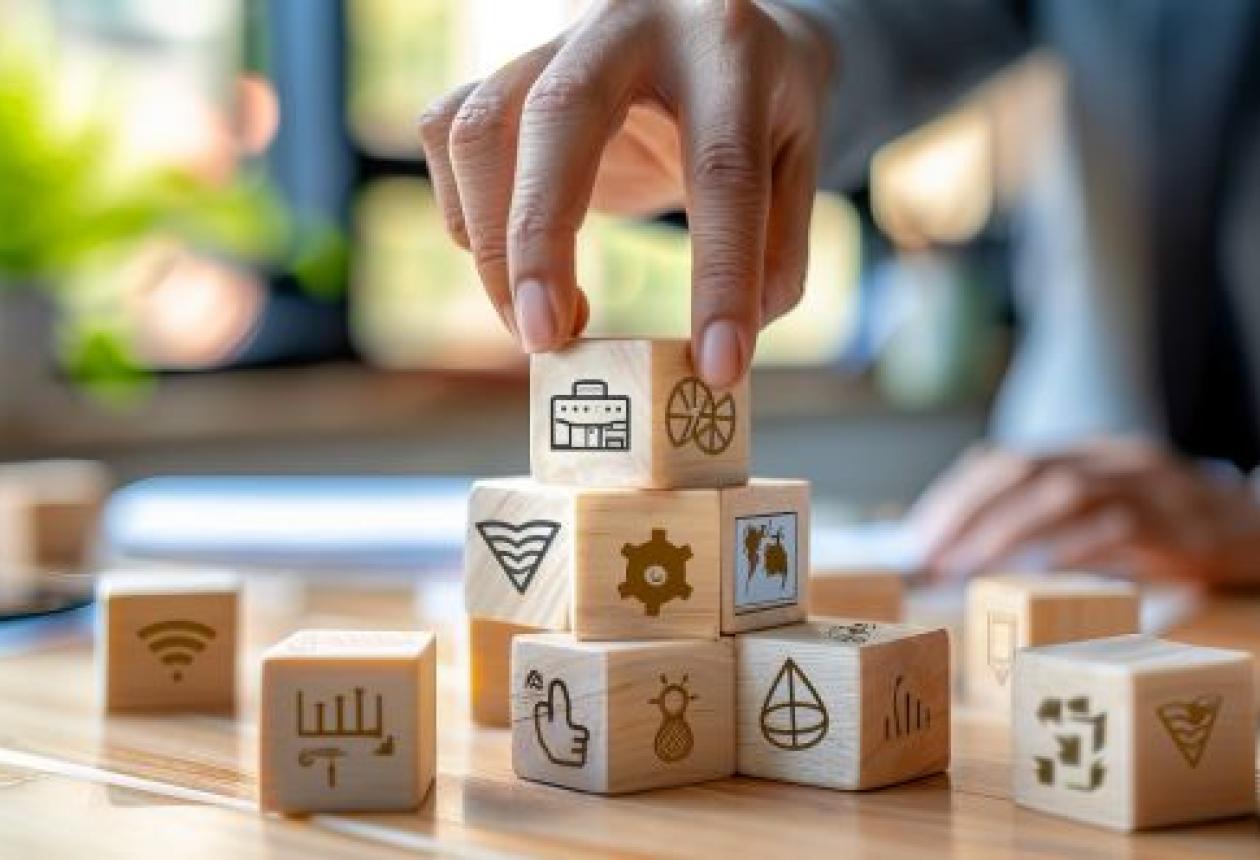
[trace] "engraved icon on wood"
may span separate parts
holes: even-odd
[[[1096,714],[1091,712],[1088,697],[1080,696],[1067,699],[1048,697],[1040,703],[1036,713],[1037,720],[1043,727],[1049,725],[1054,729],[1053,738],[1056,748],[1054,756],[1034,757],[1038,781],[1044,785],[1063,785],[1070,790],[1092,792],[1102,786],[1106,773],[1106,768],[1101,754],[1106,744],[1106,713]]]
[[[332,708],[327,701],[316,701],[308,712],[304,691],[296,692],[296,720],[297,736],[303,738],[334,739],[346,742],[364,739],[380,741],[372,748],[372,754],[378,756],[392,756],[395,751],[393,734],[386,735],[383,728],[383,698],[381,694],[375,694],[373,714],[369,715],[365,708],[365,689],[354,687],[352,711],[347,713],[347,696],[339,693],[333,697]],[[327,745],[304,748],[298,752],[298,764],[303,767],[312,767],[319,759],[327,760],[326,779],[328,787],[336,788],[336,760],[347,756],[346,750],[338,746]]]
[[[904,676],[897,675],[893,685],[890,714],[884,718],[885,740],[899,739],[916,732],[930,728],[931,716],[930,708],[926,706],[904,686]]]
[[[774,679],[763,703],[760,719],[761,732],[767,741],[778,748],[795,751],[807,750],[821,742],[828,732],[829,715],[815,687],[793,659],[787,658]]]
[[[655,737],[654,748],[657,756],[662,762],[673,763],[685,759],[691,752],[694,746],[694,733],[684,717],[690,702],[699,699],[686,688],[690,678],[686,674],[679,683],[670,683],[663,673],[660,677],[662,688],[659,694],[647,702],[658,706],[662,715],[662,721]]]
[[[826,637],[831,640],[847,644],[862,645],[869,641],[877,629],[877,624],[870,622],[853,622],[847,624],[835,625],[825,628],[821,633]]]
[[[697,377],[686,377],[675,385],[668,399],[665,419],[668,437],[675,448],[681,448],[691,443],[705,455],[718,455],[725,451],[733,439],[736,427],[736,410],[733,396],[728,393],[718,401],[710,387]]]
[[[552,396],[551,404],[552,451],[628,451],[630,447],[630,399],[626,395],[609,395],[607,381],[584,379],[573,383],[571,394]]]
[[[689,543],[679,546],[669,542],[666,529],[652,529],[650,540],[641,544],[624,544],[621,553],[626,558],[625,579],[617,587],[622,599],[633,597],[643,603],[645,616],[659,616],[662,605],[676,598],[686,600],[690,598],[693,590],[686,580],[686,564],[693,554]]]
[[[557,765],[580,768],[586,766],[590,733],[587,727],[574,721],[570,694],[566,683],[560,679],[551,679],[546,699],[535,703],[533,717],[537,740],[548,760]]]
[[[797,599],[797,516],[795,512],[780,512],[736,518],[734,604],[735,614],[748,614],[795,604]]]
[[[1156,714],[1175,746],[1191,768],[1197,767],[1210,740],[1223,699],[1221,695],[1204,695],[1189,701],[1171,701],[1156,708]]]
[[[187,619],[172,619],[147,625],[136,631],[138,636],[163,665],[172,667],[172,681],[179,683],[183,678],[183,672],[215,637],[215,630],[203,623]]]
[[[487,520],[476,523],[476,527],[513,588],[521,595],[526,593],[553,542],[560,527],[558,522],[547,520],[531,520],[518,525],[496,520]]]
[[[986,655],[987,663],[999,685],[1005,686],[1010,674],[1016,649],[1017,619],[1013,613],[1000,610],[991,610],[987,615],[986,621],[987,631],[987,646]]]

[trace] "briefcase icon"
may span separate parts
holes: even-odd
[[[607,382],[587,379],[573,382],[571,394],[553,396],[551,402],[552,451],[628,451],[630,446],[630,397],[622,395],[609,395]]]

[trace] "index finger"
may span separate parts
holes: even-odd
[[[633,23],[602,20],[599,38],[583,38],[580,31],[559,51],[533,85],[525,101],[520,124],[517,164],[508,223],[508,261],[518,330],[527,352],[543,351],[562,346],[573,333],[581,302],[576,278],[574,246],[577,232],[588,208],[604,146],[627,112],[637,74],[639,45]]]
[[[689,63],[684,77],[681,121],[688,217],[692,240],[692,323],[693,355],[699,376],[709,384],[723,389],[737,382],[748,369],[761,322],[763,276],[772,169],[768,101],[750,52],[735,44],[708,53],[709,63]],[[737,35],[716,34],[715,38],[739,40]]]

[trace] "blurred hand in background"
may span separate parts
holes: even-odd
[[[1180,458],[1151,443],[1134,439],[1112,437],[1098,439],[1052,456],[1026,456],[995,448],[978,448],[967,454],[923,495],[912,516],[926,548],[928,569],[940,576],[952,577],[1017,564],[1021,556],[1034,555],[1039,566],[1052,570],[1079,568],[1124,569],[1149,578],[1182,578],[1220,586],[1260,582],[1260,507],[1248,482],[1236,472],[1209,469]]]

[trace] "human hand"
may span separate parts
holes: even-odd
[[[549,683],[547,700],[534,703],[534,723],[538,741],[548,759],[554,764],[572,767],[583,767],[586,763],[590,730],[585,726],[574,723],[568,688],[562,680],[554,679]]]
[[[1240,477],[1225,478],[1185,461],[1148,442],[1107,437],[1054,456],[1030,457],[996,449],[980,449],[967,454],[929,489],[916,506],[911,518],[926,543],[928,570],[948,577],[990,570],[1032,550],[1049,569],[1120,567],[1150,578],[1185,578],[1213,584],[1260,583],[1260,509],[1247,482]]]
[[[831,60],[823,39],[805,19],[766,0],[622,0],[596,4],[578,23],[550,43],[521,56],[481,82],[465,85],[441,97],[420,119],[420,134],[436,194],[451,238],[471,252],[483,284],[506,326],[529,353],[559,348],[583,330],[590,312],[575,275],[574,240],[590,204],[622,214],[645,214],[686,205],[692,237],[692,344],[697,371],[706,382],[721,389],[738,381],[748,367],[759,329],[798,303],[805,273],[822,95]]]

